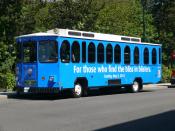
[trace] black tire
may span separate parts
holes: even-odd
[[[80,98],[81,97],[83,93],[83,89],[81,85],[82,84],[76,83],[74,86],[73,91],[72,89],[72,94],[74,98]]]
[[[88,89],[87,88],[83,88],[83,92],[82,96],[85,97],[89,96],[88,95]]]
[[[15,96],[19,98],[23,96],[23,92],[19,90],[16,90],[16,92]]]

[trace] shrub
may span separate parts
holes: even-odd
[[[163,65],[162,68],[162,82],[170,82],[171,74],[171,68],[167,67]]]
[[[15,85],[15,75],[11,73],[7,73],[6,76],[6,87],[7,91],[12,91],[14,89]]]
[[[9,73],[3,74],[1,72],[0,77],[0,84],[1,82],[0,87],[1,91],[10,91],[14,90],[15,86],[15,75],[11,73],[7,72]]]

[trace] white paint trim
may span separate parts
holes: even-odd
[[[42,36],[60,36],[64,37],[77,38],[85,39],[94,40],[106,41],[117,42],[132,43],[142,44],[147,45],[154,45],[161,46],[161,44],[146,43],[142,43],[141,40],[142,39],[137,37],[123,36],[119,35],[107,34],[97,33],[91,32],[81,31],[75,30],[63,29],[59,29],[55,28],[57,29],[50,30],[46,32],[35,33],[26,35],[23,35],[16,38],[20,38],[25,37]],[[95,36],[93,37],[86,37],[81,35],[81,36],[70,35],[67,33],[71,31],[74,32],[82,33],[80,34],[87,33],[92,34]],[[128,38],[132,39],[132,38],[140,40],[138,41],[140,42],[130,41],[125,41],[121,39],[123,37]]]

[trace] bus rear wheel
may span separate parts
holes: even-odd
[[[74,85],[73,93],[72,91],[73,95],[73,97],[76,98],[80,98],[82,95],[83,88],[82,88],[81,84],[77,83]]]

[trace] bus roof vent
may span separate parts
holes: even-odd
[[[121,37],[121,40],[124,41],[130,41],[130,38],[128,37]]]
[[[82,36],[87,37],[95,38],[94,37],[96,36],[92,33],[82,33]]]
[[[131,38],[131,42],[141,42],[140,38]]]
[[[72,31],[68,31],[68,35],[77,36],[81,36],[81,32]]]

